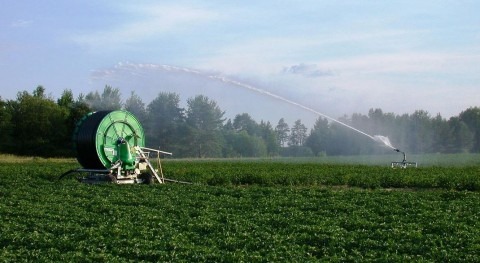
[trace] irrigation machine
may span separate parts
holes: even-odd
[[[128,111],[119,110],[115,111],[99,111],[90,113],[86,115],[77,123],[73,136],[73,142],[76,152],[78,161],[82,167],[68,171],[60,176],[60,179],[70,174],[79,173],[85,176],[78,178],[80,182],[89,183],[93,183],[110,182],[119,184],[148,183],[163,183],[170,180],[163,177],[160,159],[160,154],[171,155],[171,153],[145,147],[145,136],[144,131],[140,123],[134,115]],[[156,161],[156,167],[153,166],[151,160]]]
[[[404,168],[413,167],[417,167],[417,162],[410,162],[406,160],[406,153],[398,149],[394,149],[395,152],[398,152],[403,154],[403,160],[399,162],[393,161],[395,162],[391,162],[391,167],[394,168]]]

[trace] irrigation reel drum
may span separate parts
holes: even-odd
[[[91,183],[108,182],[112,182],[120,184],[125,183],[151,183],[153,182],[164,183],[165,179],[162,173],[159,154],[166,154],[171,155],[171,153],[161,151],[144,147],[145,143],[145,136],[144,131],[140,123],[133,114],[127,111],[119,110],[115,111],[99,111],[90,113],[85,116],[78,122],[73,135],[73,141],[77,156],[77,160],[83,168],[73,169],[61,175],[60,179],[72,173],[85,173],[88,175],[78,179],[82,182]],[[155,169],[150,162],[150,155],[156,155],[158,169]]]

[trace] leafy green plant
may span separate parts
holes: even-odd
[[[218,162],[177,162],[165,162],[166,177],[195,181],[194,185],[171,184],[159,185],[88,185],[79,183],[73,178],[56,181],[59,174],[76,166],[71,163],[32,162],[4,164],[0,165],[0,261],[10,262],[37,261],[46,262],[97,261],[176,261],[188,262],[197,261],[375,261],[452,261],[475,262],[480,255],[480,230],[477,225],[480,215],[480,193],[476,191],[455,190],[461,182],[476,182],[477,168],[397,170],[363,166],[288,164],[280,166],[266,163]],[[440,188],[437,178],[451,176],[453,183]],[[408,185],[413,188],[393,188],[395,184]],[[415,186],[417,176],[422,186]]]

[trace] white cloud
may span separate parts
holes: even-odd
[[[337,99],[344,108],[344,112],[365,112],[370,108],[381,108],[385,111],[399,113],[412,112],[417,109],[423,109],[433,114],[440,113],[445,117],[456,115],[462,110],[479,103],[480,96],[477,91],[480,76],[475,73],[480,62],[480,55],[470,55],[470,52],[463,53],[457,52],[406,52],[381,55],[369,55],[318,62],[319,67],[332,69],[336,74],[328,78],[322,78],[320,82],[314,80],[309,82],[303,81],[306,90],[311,90],[311,99],[326,94],[323,90],[315,89],[315,85],[335,87],[334,91],[326,95]]]
[[[219,19],[219,15],[208,10],[187,6],[172,4],[166,5],[157,4],[145,6],[139,5],[122,6],[123,11],[126,12],[125,18],[126,22],[114,28],[109,28],[88,33],[76,35],[72,37],[73,41],[92,48],[97,48],[104,47],[104,50],[120,48],[133,43],[140,43],[165,33],[175,31],[181,31],[190,27],[195,27],[199,24]]]
[[[218,7],[211,9],[197,9],[175,5],[166,10],[161,5],[152,7],[129,7],[129,13],[143,14],[146,18],[136,18],[133,22],[125,24],[107,34],[108,38],[119,39],[118,43],[125,43],[121,39],[147,39],[160,33],[180,29],[184,26],[193,26],[197,23],[221,19],[224,25],[207,32],[212,39],[207,42],[191,43],[185,40],[186,46],[190,45],[193,56],[186,60],[179,51],[174,63],[207,72],[214,71],[248,82],[285,97],[311,105],[316,105],[318,110],[324,110],[335,115],[356,112],[367,112],[369,108],[377,108],[398,113],[412,112],[416,109],[423,109],[433,113],[440,112],[447,117],[457,113],[480,99],[474,91],[479,80],[478,68],[480,57],[477,51],[465,46],[451,46],[447,43],[437,43],[439,30],[428,27],[403,26],[402,15],[387,21],[383,15],[359,25],[351,22],[322,24],[315,20],[304,24],[300,21],[289,21],[275,25],[266,17],[262,17],[262,24],[255,20],[248,19],[230,9],[224,16]],[[221,34],[226,30],[238,30],[226,37]],[[447,97],[456,100],[446,104]],[[146,61],[164,63],[166,61]],[[180,79],[186,76],[177,74]]]
[[[345,58],[319,62],[319,65],[339,70],[345,73],[353,72],[365,74],[366,73],[423,73],[430,72],[432,73],[469,71],[475,69],[475,65],[480,64],[480,55],[474,55],[467,53],[445,52],[423,52],[418,51],[414,52],[405,52],[385,54],[375,54]]]
[[[315,64],[309,64],[302,63],[294,65],[288,66],[283,68],[283,73],[290,74],[294,74],[303,76],[308,77],[321,77],[332,76],[335,74],[330,70],[317,68],[319,67]]]
[[[271,35],[258,36],[256,35],[246,36],[236,41],[215,48],[213,55],[203,58],[199,58],[195,66],[206,69],[220,69],[231,74],[254,72],[258,74],[274,74],[289,66],[301,63],[308,64],[315,64],[321,69],[329,71],[330,67],[324,63],[319,64],[319,62],[329,61],[331,51],[338,53],[336,57],[349,59],[354,56],[360,56],[365,52],[371,53],[375,46],[379,52],[388,53],[393,52],[397,53],[410,48],[414,44],[414,40],[402,42],[401,39],[412,39],[424,31],[384,30],[376,30],[378,31],[364,33],[347,31],[347,32],[338,31],[314,32],[310,34],[302,33],[285,36]],[[365,47],[367,51],[357,51],[357,54],[342,54],[341,48],[346,46],[346,50],[356,49],[356,47]]]
[[[26,20],[21,19],[14,21],[11,23],[11,27],[18,28],[23,28],[28,27],[34,22],[31,20]]]

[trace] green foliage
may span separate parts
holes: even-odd
[[[28,92],[19,93],[17,101],[11,103],[12,117],[12,121],[14,122],[13,135],[15,151],[21,154],[51,156],[57,155],[62,146],[64,138],[72,135],[67,135],[67,130],[65,124],[68,117],[68,112],[65,108],[58,106],[52,99],[44,97],[44,90],[40,85],[31,96]]]
[[[244,132],[250,135],[259,135],[260,133],[260,129],[256,121],[247,113],[242,113],[244,114],[237,114],[234,119],[233,122],[233,128],[238,132]]]
[[[276,134],[270,122],[267,122],[261,121],[259,126],[260,130],[260,136],[263,140],[265,144],[268,157],[269,156],[277,156],[279,152],[280,146],[277,142]]]
[[[324,118],[318,118],[315,123],[313,128],[310,133],[310,134],[307,139],[305,145],[309,147],[312,151],[315,156],[319,156],[322,152],[325,153],[327,148],[328,141],[330,136],[329,132],[329,127],[328,120]]]
[[[181,145],[185,143],[185,138],[188,134],[188,130],[185,123],[184,109],[180,107],[180,98],[178,94],[172,93],[160,92],[157,97],[150,102],[147,107],[147,120],[145,123],[144,128],[146,132],[146,140],[148,145],[152,145],[168,151],[173,152],[177,155],[181,156],[185,150]]]
[[[287,144],[289,136],[290,130],[289,126],[285,121],[283,118],[281,118],[278,123],[276,127],[275,126],[275,131],[278,142],[278,145],[283,146],[284,146]]]
[[[8,146],[9,143],[12,139],[12,134],[13,126],[11,120],[12,119],[11,112],[8,107],[8,102],[3,101],[1,97],[0,98],[0,151],[5,151]]]
[[[461,121],[467,125],[469,129],[473,132],[474,139],[473,144],[474,144],[473,148],[474,152],[480,152],[480,108],[478,107],[473,107],[461,112],[459,116],[460,121]]]
[[[85,96],[81,93],[76,101],[71,90],[65,90],[59,99],[55,100],[47,96],[45,88],[39,86],[31,93],[24,91],[19,93],[17,100],[6,101],[0,100],[0,151],[7,153],[42,156],[73,156],[71,145],[71,137],[77,121],[90,111],[125,109],[135,114],[142,124],[145,130],[147,146],[173,152],[176,157],[226,157],[329,156],[380,154],[389,153],[391,149],[383,147],[364,134],[359,133],[336,122],[329,122],[326,118],[319,117],[310,133],[305,125],[299,119],[290,127],[282,117],[274,128],[269,122],[257,122],[247,113],[237,114],[233,120],[224,120],[224,113],[216,102],[202,95],[187,99],[187,109],[180,107],[180,94],[161,92],[147,105],[133,91],[123,104],[119,89],[105,86],[103,92],[90,92]],[[367,116],[357,113],[339,118],[338,120],[367,134],[388,136],[395,147],[409,153],[468,153],[480,151],[480,109],[475,106],[464,111],[458,116],[446,120],[439,114],[432,118],[428,112],[419,109],[412,114],[396,115],[392,113],[385,113],[380,109],[370,109]]]
[[[139,121],[141,123],[146,123],[147,121],[147,113],[144,102],[141,99],[134,91],[132,91],[130,97],[125,101],[124,106],[123,108],[127,111],[131,112]]]
[[[48,157],[53,156],[72,156],[71,138],[76,122],[90,110],[87,105],[79,100],[75,101],[71,90],[65,90],[60,98],[55,102],[52,98],[45,96],[45,90],[42,86],[38,86],[31,95],[28,91],[19,92],[15,101],[12,100],[5,102],[0,101],[0,140],[0,150],[3,152],[25,155],[40,156]]]
[[[253,120],[249,114],[245,113],[243,114],[239,114],[235,116],[233,123],[229,119],[223,127],[223,134],[225,141],[223,149],[223,157],[258,157],[277,156],[279,153],[279,146],[277,143],[276,134],[269,122],[265,122],[261,121],[259,125]]]
[[[308,183],[307,178],[326,176],[324,183],[340,178],[356,184],[370,176],[376,179],[396,181],[395,177],[418,177],[427,184],[440,173],[445,183],[462,170],[436,169],[388,170],[376,167],[352,166],[322,166],[318,168],[300,163],[282,166],[289,176],[283,176],[284,183],[276,182],[276,187],[260,186],[280,175],[280,169],[274,169],[272,176],[267,172],[274,167],[267,163],[255,162],[246,163],[169,161],[163,166],[170,169],[167,176],[177,176],[182,169],[191,179],[196,172],[199,177],[211,176],[211,181],[230,176],[233,182],[243,187],[169,184],[161,185],[87,185],[78,183],[75,179],[55,180],[60,173],[75,167],[75,163],[40,162],[1,164],[0,169],[0,262],[199,262],[283,262],[344,261],[355,262],[370,261],[403,262],[417,261],[426,262],[476,262],[480,256],[480,229],[477,224],[480,217],[480,193],[471,191],[402,189],[386,190],[379,187],[372,190],[346,187],[327,187]],[[473,176],[478,174],[478,167],[464,172]],[[304,177],[309,169],[313,177]],[[255,168],[247,171],[249,165]]]
[[[444,167],[432,166],[428,167],[405,169],[393,169],[388,166],[333,164],[321,164],[317,162],[303,162],[293,163],[288,161],[284,162],[272,161],[253,161],[240,160],[220,161],[166,161],[164,172],[169,176],[185,181],[191,181],[196,183],[214,185],[247,185],[276,186],[343,186],[373,189],[378,188],[402,188],[460,190],[480,191],[480,179],[478,166]]]
[[[448,120],[442,118],[440,114],[432,118],[428,112],[422,110],[418,110],[411,114],[396,115],[392,113],[383,113],[381,109],[371,109],[367,116],[360,114],[352,114],[352,117],[345,116],[339,119],[342,122],[366,133],[372,135],[387,135],[394,146],[406,152],[413,153],[448,153],[477,152],[478,147],[474,144],[476,140],[474,136],[480,127],[475,125],[474,117],[469,116],[475,114],[464,114],[464,117],[453,117]],[[371,139],[337,123],[332,123],[322,128],[325,145],[319,146],[319,129],[314,127],[314,129],[307,140],[307,145],[311,147],[315,151],[324,152],[329,155],[343,155],[376,154],[386,150],[373,143]]]
[[[88,93],[85,97],[85,101],[93,111],[112,110],[119,110],[122,108],[121,95],[119,88],[114,88],[110,86],[106,85],[101,95],[98,91]]]
[[[302,123],[300,119],[297,119],[294,124],[290,130],[290,136],[288,144],[290,146],[303,146],[306,140],[307,136],[307,130],[306,126]]]
[[[201,158],[208,157],[221,157],[221,151],[223,144],[223,140],[221,132],[224,120],[223,117],[224,113],[217,104],[217,103],[202,95],[199,95],[187,100],[188,107],[186,111],[186,123],[190,130],[187,144],[189,148],[189,156],[193,156]]]

